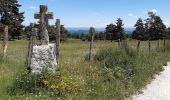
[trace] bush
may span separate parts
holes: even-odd
[[[45,88],[43,88],[44,86],[42,82],[40,81],[44,78],[43,76],[45,75],[41,74],[36,74],[38,75],[31,74],[26,71],[24,72],[16,78],[16,80],[12,86],[10,88],[9,86],[8,93],[11,95],[21,94],[20,95],[32,93],[30,94],[38,94]]]
[[[79,85],[77,84],[78,80],[79,79],[75,79],[71,77],[69,77],[61,76],[59,72],[54,74],[50,74],[45,70],[41,73],[43,74],[31,74],[26,71],[24,72],[16,78],[16,80],[12,86],[8,88],[8,90],[7,92],[11,95],[24,95],[31,94],[39,96],[46,95],[48,95],[54,97],[64,97],[66,93],[67,94],[74,91],[79,91]]]
[[[134,66],[133,64],[133,60],[135,57],[134,55],[132,59],[131,55],[128,55],[124,49],[121,50],[119,49],[114,50],[110,48],[107,49],[103,50],[98,52],[95,56],[95,60],[100,61],[102,64],[103,68],[111,70],[114,76],[114,77],[118,78],[122,80],[128,79],[128,78],[133,76],[133,72],[132,70]]]
[[[96,61],[100,62],[101,65],[103,70],[106,72],[104,73],[112,73],[109,75],[112,75],[113,79],[114,79],[119,82],[119,81],[122,83],[119,83],[125,87],[125,91],[121,93],[125,96],[129,96],[138,91],[142,88],[147,85],[150,80],[153,79],[154,75],[158,73],[163,70],[163,63],[167,61],[160,61],[160,54],[151,52],[149,55],[147,53],[141,52],[137,54],[134,50],[129,47],[125,49],[123,45],[122,48],[115,49],[111,48],[104,49],[99,51],[94,57]],[[106,81],[111,81],[110,79]],[[106,75],[105,75],[103,76],[108,76]],[[113,83],[112,83],[110,84],[115,84]]]
[[[168,51],[170,51],[170,40],[167,40],[166,43],[165,49]]]

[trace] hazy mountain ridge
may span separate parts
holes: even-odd
[[[66,28],[69,32],[74,33],[81,33],[85,34],[88,33],[89,29],[89,27],[68,27]],[[133,32],[135,28],[125,28],[125,32],[129,33]],[[105,30],[105,28],[95,28],[96,30],[96,32],[104,32]]]

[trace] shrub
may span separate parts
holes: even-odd
[[[123,48],[122,50],[120,49],[116,49],[116,50],[109,48],[108,49],[102,50],[98,52],[95,56],[95,60],[100,61],[103,67],[103,68],[111,70],[112,74],[113,72],[114,77],[118,78],[122,80],[124,80],[128,79],[128,78],[133,76],[133,72],[132,70],[134,66],[133,64],[133,60],[135,57],[135,55],[132,59],[131,55],[130,55],[127,53],[126,52]]]
[[[166,42],[165,49],[168,51],[170,51],[170,40],[167,40]]]
[[[16,80],[12,86],[10,87],[8,87],[8,91],[7,92],[11,95],[22,95],[31,94],[39,96],[44,95],[49,95],[53,97],[64,97],[66,93],[67,94],[74,91],[79,91],[79,85],[77,84],[78,80],[78,79],[70,77],[61,76],[59,72],[58,72],[54,74],[49,74],[47,70],[43,70],[42,74],[33,74],[29,73],[26,71],[24,72],[16,78]]]
[[[64,95],[74,91],[79,91],[79,88],[80,90],[78,83],[77,85],[78,80],[74,79],[71,77],[59,76],[61,75],[54,74],[47,78],[42,80],[42,82],[45,86],[49,90],[51,91],[52,95],[57,96],[66,96]]]
[[[16,78],[16,80],[12,86],[10,87],[9,87],[8,91],[10,95],[20,94],[21,95],[30,93],[33,94],[39,94],[39,92],[43,90],[43,86],[44,86],[42,82],[40,81],[42,80],[44,75],[40,74],[34,75],[35,74],[31,74],[26,71],[24,72]]]
[[[108,75],[112,75],[112,76],[114,80],[119,82],[120,80],[120,84],[124,86],[125,88],[125,90],[121,93],[125,96],[127,96],[131,95],[142,88],[147,85],[150,80],[153,79],[154,75],[158,73],[163,70],[163,67],[162,67],[165,61],[161,60],[160,62],[161,55],[156,52],[151,52],[148,56],[148,53],[141,52],[137,54],[134,50],[129,47],[127,48],[122,47],[117,49],[109,48],[101,50],[100,51],[96,53],[95,57],[94,57],[96,61],[100,62],[102,68],[105,72],[106,74],[102,74],[105,76],[107,76],[107,73],[112,73]],[[108,82],[112,80],[109,80],[111,79],[107,80],[104,82]],[[115,83],[110,83],[113,84]],[[122,87],[121,89],[123,89]]]

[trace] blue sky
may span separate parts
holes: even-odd
[[[34,19],[34,13],[39,12],[39,5],[44,4],[48,6],[48,11],[54,13],[54,19],[50,20],[50,24],[54,24],[57,18],[61,19],[61,23],[67,27],[91,27],[89,26],[98,27],[105,27],[107,24],[114,23],[118,17],[122,18],[126,27],[129,28],[133,27],[137,19],[140,17],[143,19],[147,19],[147,12],[152,10],[153,11],[157,13],[157,15],[160,15],[163,20],[164,23],[168,26],[170,26],[170,0],[19,0],[19,2],[22,6],[20,10],[25,12],[25,16],[26,18],[23,24],[27,25],[32,22],[36,22],[39,21]]]

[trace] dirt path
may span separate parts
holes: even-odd
[[[138,94],[140,95],[133,96],[133,100],[170,100],[170,63],[169,61],[168,66],[165,66],[165,70],[164,71],[159,74],[161,75],[156,75],[155,79],[150,83],[152,84],[147,85],[146,89],[143,90],[143,94]]]

